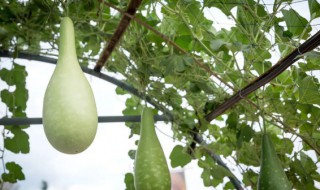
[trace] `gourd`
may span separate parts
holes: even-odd
[[[48,140],[53,147],[59,151],[64,153],[71,154],[79,153],[88,148],[93,141],[96,134],[98,121],[97,118],[97,110],[92,90],[79,65],[76,54],[74,29],[72,20],[68,17],[64,17],[61,22],[60,29],[60,36],[59,53],[57,65],[50,80],[45,93],[43,105],[43,122],[45,134]]]
[[[134,171],[134,184],[136,190],[171,190],[171,180],[169,171],[165,156],[160,143],[156,134],[152,110],[153,109],[145,107],[142,112],[141,121],[140,138],[137,149],[136,153]]]
[[[283,169],[280,161],[275,151],[271,140],[270,139],[269,134],[265,133],[262,138],[262,148],[261,159],[262,159],[260,168],[260,172],[258,182],[258,189],[261,190],[292,190],[291,185]]]

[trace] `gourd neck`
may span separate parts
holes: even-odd
[[[74,59],[78,60],[77,59],[75,44],[75,39],[74,28],[72,20],[68,17],[63,17],[61,22],[60,31],[60,35],[59,54],[59,61],[62,61],[67,63],[68,64],[72,64],[74,61]]]
[[[155,129],[154,120],[153,116],[152,109],[148,108],[144,108],[144,109],[142,113],[142,121],[141,135],[144,135],[149,137],[153,136],[152,137],[156,134]]]

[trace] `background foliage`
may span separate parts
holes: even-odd
[[[204,121],[204,116],[237,91],[253,80],[319,30],[320,4],[315,0],[277,0],[273,1],[235,0],[206,0],[202,1],[190,0],[167,1],[145,0],[139,8],[136,17],[145,23],[132,22],[106,64],[105,71],[114,73],[121,79],[152,99],[153,103],[164,109],[170,110],[174,117],[172,128],[176,140],[183,142],[184,146],[175,146],[170,157],[172,167],[183,166],[193,159],[197,159],[199,167],[203,168],[202,178],[205,186],[216,186],[222,183],[224,178],[233,174],[218,165],[206,150],[210,150],[235,163],[242,176],[237,176],[245,187],[255,189],[259,172],[261,135],[264,128],[270,133],[279,157],[282,162],[288,177],[296,189],[316,189],[315,185],[320,182],[319,168],[320,136],[320,119],[319,48],[305,55],[295,64],[271,82],[247,97],[252,103],[243,100],[210,123]],[[68,7],[68,13],[75,25],[78,56],[82,65],[87,66],[94,64],[102,50],[117,27],[122,15],[114,9],[97,0],[70,0],[68,4],[63,1],[41,0],[20,1],[14,0],[5,0],[0,2],[0,49],[14,52],[15,57],[21,51],[30,53],[57,57],[60,17],[65,15],[64,7]],[[6,113],[0,117],[27,117],[25,112],[28,93],[25,84],[26,72],[24,67],[15,63],[13,58],[12,69],[0,68],[0,77],[9,87],[1,91],[1,100],[7,107]],[[5,126],[3,130],[4,144],[0,152],[29,153],[28,136],[23,129],[29,126]],[[6,168],[2,175],[2,181],[16,182],[25,178],[18,163],[2,161]],[[133,96],[127,99],[124,115],[139,115],[144,101]],[[105,0],[121,10],[126,10],[128,2],[121,0]],[[207,145],[198,145],[195,149],[193,136],[196,133],[203,137]],[[139,134],[139,123],[126,123],[133,135]],[[300,15],[299,10],[293,8],[300,5],[308,5],[308,17]],[[133,176],[127,173],[125,181],[128,189],[132,189]],[[170,39],[168,40],[147,29],[146,24]],[[127,93],[118,87],[117,94],[122,95]],[[223,188],[233,188],[228,181]],[[134,151],[129,152],[133,158]],[[185,51],[180,51],[178,46]]]

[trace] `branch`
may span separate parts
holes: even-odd
[[[318,32],[289,54],[268,70],[246,86],[238,91],[231,97],[214,110],[208,114],[205,117],[208,122],[212,121],[214,119],[220,115],[225,111],[244,98],[262,86],[266,84],[272,80],[280,74],[290,66],[296,61],[302,57],[301,55],[310,51],[317,47],[320,43],[320,31],[318,31]]]
[[[100,73],[102,68],[107,61],[113,51],[115,47],[118,43],[129,25],[130,21],[131,21],[132,17],[126,16],[128,15],[132,16],[135,15],[137,9],[140,5],[142,1],[143,0],[131,0],[129,4],[126,13],[128,14],[123,15],[119,24],[116,30],[113,34],[108,44],[104,49],[100,55],[100,57],[95,66],[94,71]],[[101,3],[102,0],[100,0]]]
[[[112,4],[107,2],[103,2],[105,5],[110,7],[116,10],[122,14],[130,18],[139,24],[143,26],[149,30],[157,35],[165,41],[171,45],[179,51],[184,54],[189,54],[189,53],[177,44],[170,39],[168,37],[152,27],[138,18],[131,15],[123,11]],[[197,59],[192,56],[193,59],[197,65],[211,75],[215,77],[219,80],[225,85],[229,87],[230,89],[234,90],[234,89],[231,85],[226,82],[220,77],[219,77],[217,73],[215,73],[207,66],[201,62]]]

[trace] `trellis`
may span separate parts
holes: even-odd
[[[135,13],[141,2],[141,0],[134,0],[129,3],[126,13],[114,7],[113,8],[119,11],[123,16],[119,24],[110,41],[101,54],[96,66],[93,70],[83,67],[83,71],[94,76],[101,78],[118,86],[134,95],[146,100],[148,102],[164,113],[164,116],[155,116],[155,120],[160,121],[174,121],[173,117],[167,109],[158,105],[153,102],[152,98],[143,94],[136,89],[125,83],[100,72],[106,62],[128,26],[129,26],[131,20],[133,20],[155,33],[178,50],[184,54],[188,53],[164,35],[159,32],[154,30],[146,24],[134,17]],[[283,72],[291,65],[299,59],[303,57],[305,53],[310,52],[320,44],[320,32],[318,32],[281,60],[270,69],[251,82],[243,88],[237,91],[228,99],[204,117],[209,122],[219,116],[235,104],[243,99],[256,108],[258,107],[256,104],[246,98],[248,95],[269,82]],[[0,120],[0,125],[15,124],[13,125],[24,124],[41,124],[41,118],[4,118]],[[138,122],[140,117],[138,116],[109,116],[100,118],[99,122],[118,122],[129,121]],[[52,58],[20,52],[17,58],[36,60],[55,64],[56,60]],[[218,164],[223,166],[228,169],[228,167],[224,164],[219,156],[211,152],[211,156],[216,160]],[[316,151],[319,156],[320,152],[319,149],[305,138],[298,135],[306,143]],[[219,77],[213,73],[205,66],[195,58],[195,62],[202,68],[219,79]],[[229,177],[234,186],[238,189],[242,189],[241,185],[235,177]],[[13,57],[12,53],[7,51],[0,51],[0,57]],[[205,143],[200,135],[195,135],[194,140],[200,144]],[[104,4],[111,7],[112,5],[103,1]],[[287,128],[290,132],[294,132],[293,129]],[[277,118],[276,121],[282,123]],[[227,83],[226,85],[230,87]]]

